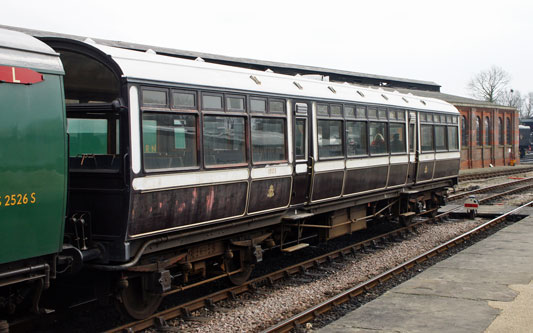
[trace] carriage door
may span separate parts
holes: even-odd
[[[309,195],[311,178],[312,162],[309,157],[311,146],[310,142],[311,120],[311,107],[310,102],[294,101],[292,107],[294,117],[293,126],[293,144],[294,172],[291,205],[295,205],[302,204],[309,201]]]
[[[413,183],[416,177],[417,155],[418,146],[417,141],[417,131],[416,112],[409,112],[409,118],[408,116],[409,125],[408,129],[409,137],[409,160],[408,179],[407,183]]]

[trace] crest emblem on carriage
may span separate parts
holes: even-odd
[[[268,198],[272,198],[275,194],[274,190],[274,186],[272,185],[270,185],[268,190],[267,195]]]
[[[426,164],[424,171],[425,174],[428,173],[428,168]]]

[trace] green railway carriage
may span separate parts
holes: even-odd
[[[63,94],[63,68],[58,54],[45,44],[25,34],[0,29],[0,287],[18,282],[31,281],[39,281],[45,283],[53,272],[53,261],[62,248],[66,205],[67,167],[67,144],[65,110]],[[0,292],[0,299],[4,296]]]

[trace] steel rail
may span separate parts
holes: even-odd
[[[336,306],[342,304],[372,288],[390,279],[394,276],[407,271],[415,266],[464,242],[476,234],[495,226],[509,216],[526,207],[533,205],[533,200],[525,204],[495,218],[459,236],[428,251],[369,280],[334,296],[327,300],[300,313],[292,317],[262,331],[262,333],[281,332],[287,332],[308,322],[320,315],[331,310]]]
[[[528,167],[526,168],[519,168],[511,170],[504,170],[487,172],[471,174],[460,175],[458,178],[459,182],[469,180],[481,179],[486,178],[490,178],[495,177],[515,174],[520,173],[529,172],[533,171],[533,167]]]
[[[527,178],[514,181],[495,185],[481,188],[474,190],[460,193],[451,195],[449,195],[447,199],[448,201],[452,201],[460,199],[468,196],[477,194],[484,193],[500,188],[510,187],[511,186],[529,182],[533,181],[533,177],[529,177],[531,178]]]

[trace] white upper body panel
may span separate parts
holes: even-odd
[[[119,65],[126,78],[178,84],[184,84],[205,87],[233,89],[252,92],[276,94],[306,98],[348,101],[355,103],[378,104],[393,106],[397,107],[459,114],[456,108],[450,104],[439,99],[417,97],[411,94],[403,94],[395,91],[389,92],[379,88],[372,88],[343,83],[325,82],[302,77],[279,74],[185,59],[159,55],[152,52],[142,52],[100,45],[90,41],[89,44],[107,54]],[[260,84],[256,83],[250,76],[256,77]],[[294,82],[298,83],[302,88],[301,90]],[[365,96],[360,96],[358,90]]]

